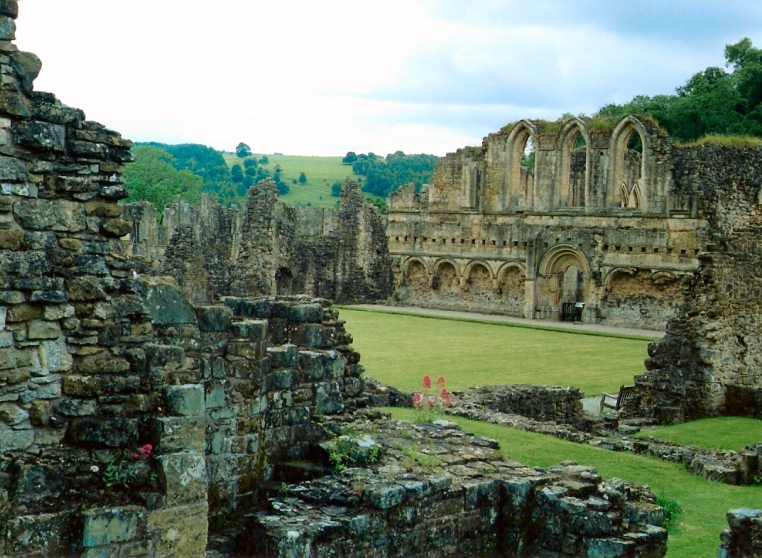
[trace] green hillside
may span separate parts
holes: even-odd
[[[352,166],[341,163],[342,157],[297,156],[289,155],[267,155],[268,163],[260,166],[271,174],[275,173],[276,164],[281,166],[281,178],[291,190],[280,197],[280,201],[293,206],[335,206],[338,198],[331,196],[331,186],[336,182],[343,182],[348,177],[356,181],[362,186],[364,178],[352,172]],[[243,167],[243,160],[230,153],[223,153],[224,158],[229,167],[239,163]],[[303,184],[298,181],[299,175],[304,171],[307,181]],[[363,192],[364,197],[370,201],[379,197]],[[252,154],[258,161],[263,154]]]

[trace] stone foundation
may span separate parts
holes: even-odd
[[[247,516],[236,548],[245,555],[274,556],[486,556],[490,555],[511,556],[663,556],[666,549],[666,531],[660,527],[664,514],[646,488],[619,480],[603,481],[594,469],[567,462],[547,470],[526,467],[499,456],[496,442],[464,433],[455,425],[444,421],[439,425],[418,425],[384,420],[346,425],[361,440],[364,432],[377,444],[376,457],[363,468],[349,468],[338,474],[295,485],[284,485],[268,499],[268,508]]]

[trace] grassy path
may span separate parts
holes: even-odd
[[[762,487],[739,487],[710,482],[685,472],[682,465],[626,453],[619,453],[573,443],[542,435],[496,425],[457,418],[453,418],[467,431],[499,440],[502,451],[513,459],[530,466],[546,467],[567,459],[594,466],[604,478],[618,477],[649,485],[655,494],[677,502],[683,510],[677,525],[670,533],[667,558],[714,558],[719,547],[719,532],[727,526],[725,515],[729,509],[744,507],[762,507]],[[407,409],[387,409],[396,419],[412,420],[413,412]]]
[[[445,376],[450,390],[460,390],[475,386],[511,383],[527,383],[562,386],[574,385],[588,396],[617,391],[622,384],[631,384],[633,376],[644,372],[643,362],[646,357],[648,341],[526,328],[507,325],[344,309],[339,312],[354,340],[353,346],[362,356],[367,375],[404,390],[418,390],[423,375]]]

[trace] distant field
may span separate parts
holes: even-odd
[[[347,322],[347,331],[354,336],[353,346],[361,355],[366,374],[390,385],[411,391],[419,389],[422,376],[428,374],[434,378],[444,375],[451,390],[461,390],[469,387],[495,384],[520,383],[578,387],[588,396],[617,391],[622,384],[632,385],[634,375],[643,373],[648,341],[542,330],[491,324],[346,309],[342,307],[339,317]]]
[[[352,172],[351,165],[345,165],[341,163],[342,157],[296,156],[288,155],[267,155],[269,162],[263,167],[271,174],[275,174],[275,165],[280,165],[282,179],[290,188],[290,192],[279,199],[283,202],[293,206],[334,206],[339,199],[331,196],[331,187],[335,181],[343,182],[348,176],[362,184],[363,177]],[[243,160],[238,158],[234,154],[222,154],[229,167],[239,163],[243,168]],[[292,182],[298,179],[301,172],[305,173],[307,180],[305,184]],[[365,199],[374,199],[378,197],[371,194],[363,193]],[[253,154],[257,159],[261,158],[262,154]]]

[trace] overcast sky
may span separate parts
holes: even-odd
[[[83,109],[87,115],[135,141],[196,142],[231,151],[242,140],[256,152],[308,155],[342,155],[350,150],[384,155],[397,150],[442,155],[463,146],[480,144],[482,137],[519,118],[556,118],[567,112],[591,114],[608,102],[625,102],[637,94],[671,93],[693,74],[711,65],[724,66],[723,47],[747,36],[762,47],[762,3],[758,0],[564,0],[391,0],[377,1],[311,0],[21,0],[16,45],[41,57],[44,66],[34,88],[55,93],[63,103]]]

